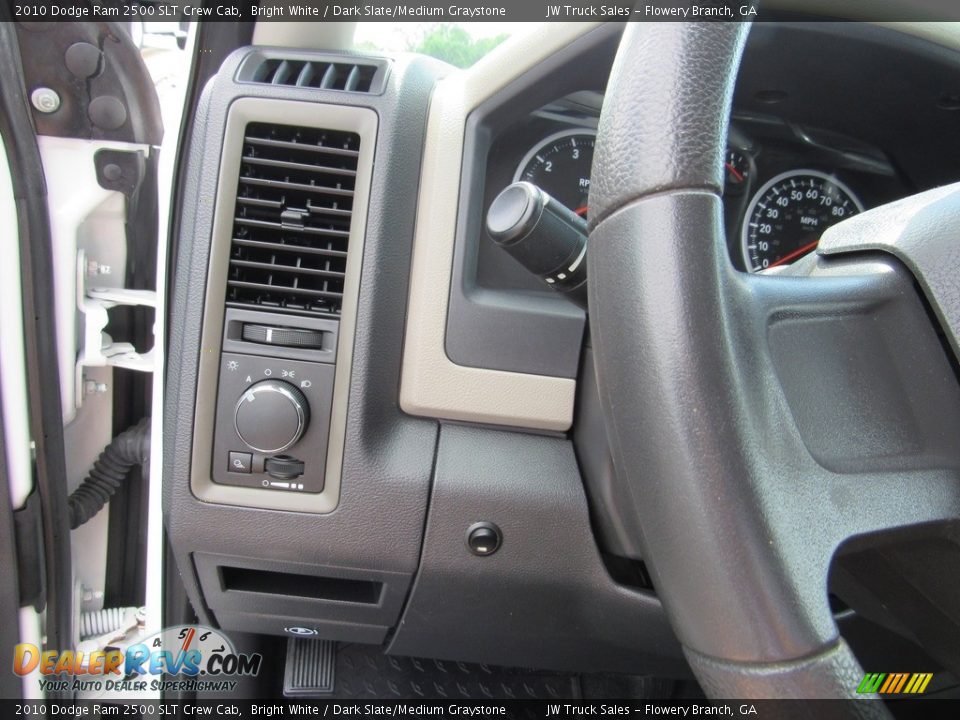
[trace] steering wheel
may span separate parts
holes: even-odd
[[[708,697],[854,698],[864,676],[860,665],[839,633],[826,597],[830,560],[845,541],[880,531],[960,517],[956,434],[948,441],[939,422],[955,430],[960,397],[948,355],[957,350],[960,325],[957,243],[943,228],[956,228],[960,205],[955,186],[852,218],[827,232],[817,256],[781,275],[748,275],[732,268],[724,239],[722,168],[734,83],[749,24],[735,23],[628,23],[612,71],[601,117],[590,198],[591,226],[588,255],[590,316],[601,402],[620,482],[640,519],[642,547],[656,588],[695,674]],[[882,703],[850,703],[844,711],[859,716],[888,716]],[[946,415],[928,418],[924,401]],[[929,310],[946,336],[939,340]]]

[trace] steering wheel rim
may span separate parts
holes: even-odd
[[[889,273],[827,279],[750,277],[732,269],[724,244],[722,161],[737,70],[749,30],[749,23],[628,23],[612,72],[601,116],[590,198],[592,217],[588,255],[591,326],[600,395],[616,467],[639,516],[648,567],[689,662],[709,697],[854,697],[864,672],[837,630],[826,598],[826,578],[833,552],[850,536],[954,516],[960,503],[955,475],[918,472],[910,476],[925,499],[920,508],[892,507],[884,501],[859,512],[849,498],[857,486],[851,476],[823,470],[796,429],[769,347],[775,313],[835,311],[852,297],[866,309],[891,292]],[[886,716],[883,705],[855,703],[853,715]],[[874,482],[894,484],[897,477],[877,471]],[[780,435],[771,443],[761,442],[773,427]]]

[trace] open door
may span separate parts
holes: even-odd
[[[0,239],[4,259],[0,276],[0,561],[6,582],[0,584],[0,649],[15,671],[0,673],[0,697],[83,698],[71,684],[54,683],[39,673],[31,653],[97,648],[134,615],[122,611],[145,605],[149,500],[148,465],[152,387],[158,223],[158,166],[163,127],[155,84],[125,24],[100,22],[13,22],[6,16],[0,24],[0,113]]]
[[[4,410],[4,398],[0,396],[0,564],[7,576],[7,582],[0,583],[0,647],[12,648],[21,642],[20,621],[21,600],[19,576],[20,571],[17,545],[16,516],[14,512],[14,499],[19,493],[14,493],[14,482],[11,476],[11,465],[14,461],[8,455],[9,436],[13,435],[12,427],[8,432]],[[16,699],[23,697],[24,688],[18,677],[9,673],[1,673],[0,678],[0,697]],[[5,211],[10,207],[9,174],[3,167],[0,173],[0,207]],[[0,336],[5,335],[4,321],[0,320]],[[4,354],[4,365],[11,361],[10,355]]]

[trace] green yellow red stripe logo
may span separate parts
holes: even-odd
[[[857,694],[870,694],[875,693],[884,695],[897,694],[921,694],[925,692],[933,676],[933,673],[866,673],[857,690]]]

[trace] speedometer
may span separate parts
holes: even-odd
[[[596,135],[595,131],[579,129],[562,131],[545,138],[528,152],[521,162],[513,178],[513,182],[526,181],[538,186],[559,202],[583,217],[587,216],[587,201],[590,185],[590,178]]]
[[[818,171],[805,169],[787,172],[775,177],[761,187],[748,206],[742,230],[742,252],[746,267],[751,273],[788,264],[816,249],[823,232],[833,225],[864,210],[862,203],[848,187],[834,177]]]

